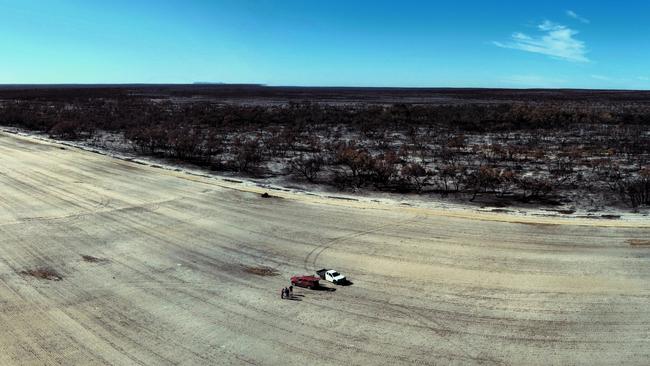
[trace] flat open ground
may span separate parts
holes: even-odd
[[[288,365],[465,364],[649,364],[650,353],[650,221],[601,221],[518,218],[514,216],[437,211],[279,193],[280,198],[262,199],[257,190],[218,180],[186,175],[0,133],[0,365],[143,364],[284,364]],[[297,301],[281,300],[279,292],[292,274],[310,272],[321,267],[334,267],[349,275],[354,284],[331,291],[297,290]],[[249,269],[264,266],[278,270],[278,276],[262,276]]]

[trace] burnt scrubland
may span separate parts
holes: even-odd
[[[214,171],[254,177],[281,177],[297,184],[321,185],[344,191],[382,191],[436,196],[499,206],[526,204],[560,205],[598,210],[608,207],[644,208],[650,205],[650,92],[447,89],[280,88],[246,85],[135,86],[108,87],[5,87],[0,90],[0,124],[47,133],[57,139],[85,141],[104,148],[120,149],[197,165]]]

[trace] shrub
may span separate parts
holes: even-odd
[[[626,179],[621,179],[618,183],[617,187],[622,198],[630,205],[634,208],[645,205],[650,205],[650,167],[646,167],[641,169],[637,177],[630,177]]]
[[[70,140],[73,140],[78,138],[81,131],[81,125],[79,122],[71,121],[63,121],[56,124],[49,130],[49,134],[53,137]]]
[[[401,174],[404,180],[417,192],[421,192],[432,176],[431,172],[427,170],[424,166],[418,163],[412,162],[402,167]]]
[[[515,184],[517,188],[521,191],[521,197],[522,201],[527,202],[532,200],[544,198],[554,191],[555,186],[552,181],[548,178],[538,177],[533,177],[527,176],[525,177],[520,177],[515,179]]]
[[[260,164],[263,160],[263,156],[260,148],[258,139],[244,140],[236,139],[233,148],[233,159],[231,160],[231,164],[237,171],[244,172],[253,172],[258,169]]]

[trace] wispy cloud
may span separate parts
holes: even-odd
[[[590,23],[590,20],[583,17],[571,10],[566,10],[565,14],[571,18],[575,19],[581,22],[581,23],[588,24]]]
[[[528,87],[547,88],[560,87],[566,84],[567,80],[565,79],[549,77],[537,75],[511,75],[501,79],[500,82],[507,86]]]
[[[602,75],[596,74],[591,74],[590,77],[597,80],[606,81],[611,81],[614,80],[610,77]]]
[[[586,57],[587,50],[584,42],[573,37],[579,32],[566,26],[546,20],[536,27],[542,33],[536,36],[531,36],[520,32],[516,32],[511,35],[511,40],[507,42],[500,42],[496,41],[492,43],[499,47],[519,50],[547,55],[559,59],[574,62],[587,62],[591,61]]]
[[[613,75],[613,76],[598,74],[591,74],[590,77],[601,82],[600,86],[601,85],[613,86],[619,88],[634,88],[636,84],[636,86],[646,85],[650,78],[642,76],[633,77],[629,76],[625,76]]]

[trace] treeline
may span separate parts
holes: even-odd
[[[266,164],[273,161],[283,163],[286,173],[309,182],[333,185],[342,189],[369,188],[390,191],[465,195],[471,200],[487,195],[527,202],[555,198],[559,191],[574,189],[591,192],[603,189],[633,207],[650,204],[647,168],[650,151],[650,107],[640,103],[617,104],[597,103],[518,103],[447,105],[366,105],[340,106],[311,103],[294,103],[278,106],[223,105],[212,103],[158,101],[145,98],[98,98],[63,101],[12,101],[1,103],[0,123],[45,132],[62,139],[91,139],[97,131],[106,131],[123,136],[125,143],[138,153],[166,157],[202,165],[215,170],[230,170],[250,174],[265,174]]]
[[[170,101],[158,102],[140,98],[111,99],[99,98],[90,98],[71,102],[7,101],[1,103],[0,116],[5,123],[48,132],[59,124],[66,124],[65,131],[87,133],[95,129],[121,131],[129,128],[165,125],[188,125],[206,127],[236,129],[277,125],[300,127],[317,124],[334,125],[342,124],[368,131],[396,130],[416,126],[435,126],[457,131],[490,132],[500,132],[533,129],[553,129],[575,124],[637,124],[648,125],[650,121],[650,105],[640,104],[606,104],[590,105],[582,103],[560,103],[526,104],[521,103],[446,105],[418,105],[400,104],[388,106],[370,105],[348,106],[337,106],[308,103],[292,103],[280,106],[223,105],[212,103],[174,103]]]

